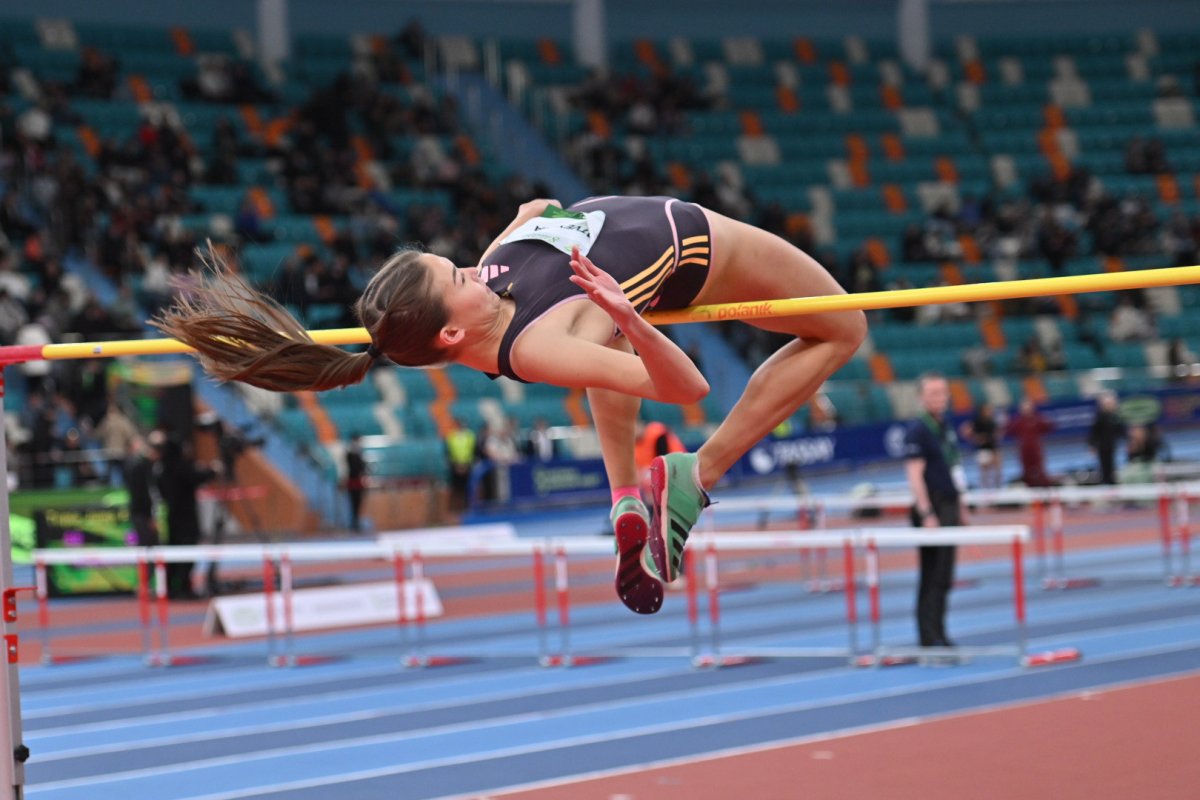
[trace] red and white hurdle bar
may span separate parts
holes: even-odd
[[[1072,505],[1141,502],[1157,504],[1159,533],[1163,558],[1163,582],[1170,586],[1199,585],[1200,577],[1193,569],[1191,555],[1190,503],[1200,500],[1200,482],[1097,486],[1080,486],[967,491],[963,502],[972,507],[1024,506],[1030,509],[1033,541],[1039,571],[1045,589],[1066,589],[1095,584],[1095,579],[1068,576],[1066,567],[1064,508]],[[711,528],[718,514],[735,512],[754,512],[764,523],[767,514],[775,512],[823,522],[828,512],[882,511],[907,508],[914,502],[910,493],[891,492],[864,497],[852,497],[844,495],[775,495],[726,499],[707,510],[705,523]],[[835,586],[823,572],[816,580],[816,585],[827,588]],[[824,560],[817,559],[818,570],[823,569]]]
[[[690,563],[702,554],[708,606],[708,653],[703,652],[698,573],[689,573],[687,604],[692,645],[689,653],[696,666],[719,666],[752,657],[843,657],[853,662],[859,661],[856,556],[866,552],[872,630],[872,656],[881,657],[878,629],[880,622],[878,548],[913,547],[925,544],[1012,544],[1014,561],[1014,610],[1018,632],[1016,645],[1002,648],[958,648],[958,655],[1008,655],[1028,664],[1051,662],[1045,654],[1031,658],[1025,651],[1025,602],[1023,580],[1023,548],[1031,536],[1027,526],[996,526],[925,531],[917,529],[851,529],[786,533],[750,532],[694,535],[688,549]],[[159,667],[189,662],[170,653],[166,631],[169,626],[169,608],[163,588],[166,562],[215,561],[224,564],[261,562],[264,572],[264,601],[266,605],[268,662],[277,666],[295,666],[315,660],[295,653],[291,563],[379,560],[393,564],[399,611],[397,625],[402,637],[403,664],[416,667],[432,666],[455,659],[426,654],[425,635],[426,620],[417,591],[414,615],[407,614],[405,564],[409,565],[413,582],[422,579],[425,559],[523,555],[532,557],[539,661],[548,666],[581,664],[602,657],[682,655],[681,649],[617,649],[600,654],[577,654],[571,649],[568,555],[612,555],[612,542],[606,536],[543,540],[528,539],[479,545],[432,544],[410,547],[366,543],[342,544],[245,545],[139,548],[84,548],[40,550],[35,553],[44,662],[52,662],[45,568],[52,564],[94,565],[139,564],[139,601],[145,663]],[[718,552],[783,552],[816,549],[842,549],[848,635],[846,648],[761,648],[722,653]],[[554,554],[554,588],[557,604],[559,651],[550,653],[548,600],[544,588],[546,555]],[[147,564],[155,564],[156,582],[158,650],[151,647]],[[273,598],[277,575],[279,599]]]

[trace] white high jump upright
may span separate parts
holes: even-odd
[[[0,670],[0,700],[4,719],[0,721],[0,799],[5,800],[21,800],[24,796],[24,762],[28,755],[23,739],[17,659],[17,632],[14,576],[11,552],[11,537],[8,480],[7,447],[4,424],[0,424],[0,476],[5,481],[0,490],[0,595],[3,599],[4,612],[0,614],[0,634],[3,638],[5,662]],[[4,365],[0,363],[0,422],[4,419]]]

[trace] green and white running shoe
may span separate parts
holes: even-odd
[[[672,453],[654,459],[651,466],[651,533],[648,547],[664,583],[672,583],[679,575],[685,545],[689,534],[704,509],[712,503],[709,496],[700,486],[698,478],[698,457],[691,453]]]
[[[658,579],[659,572],[652,559],[650,549],[646,546],[650,528],[650,517],[645,505],[637,497],[623,497],[614,506],[610,515],[616,539],[618,559],[615,581],[616,594],[630,610],[640,614],[654,614],[661,608],[664,596],[663,583]]]

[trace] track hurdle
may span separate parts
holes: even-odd
[[[533,593],[538,662],[548,666],[579,666],[601,659],[639,657],[688,657],[696,667],[727,666],[758,658],[832,658],[854,663],[861,659],[857,585],[859,556],[867,560],[866,586],[872,628],[868,656],[880,659],[897,655],[881,644],[878,550],[883,547],[911,547],[926,543],[993,544],[1012,541],[1018,555],[1030,534],[1025,526],[933,530],[868,528],[804,532],[695,534],[687,551],[690,565],[686,604],[689,647],[580,647],[571,635],[573,623],[570,605],[569,556],[612,556],[612,541],[605,537],[510,541],[484,545],[422,544],[419,548],[368,544],[233,545],[189,547],[60,549],[39,551],[34,556],[44,563],[154,564],[156,569],[173,561],[211,560],[222,564],[261,564],[264,571],[264,612],[270,619],[263,634],[271,666],[295,667],[322,660],[296,653],[297,627],[292,613],[293,562],[377,561],[394,576],[398,601],[395,623],[400,633],[401,665],[422,668],[490,655],[472,652],[447,655],[432,652],[425,634],[427,619],[420,590],[407,595],[423,578],[426,559],[498,556],[530,557],[535,571]],[[841,550],[845,590],[846,645],[833,647],[744,646],[726,635],[727,626],[719,559],[728,554],[796,552],[799,548]],[[550,652],[549,602],[545,590],[545,555],[553,552],[558,652]],[[188,659],[173,653],[163,630],[160,634],[154,667],[189,663]],[[974,655],[1018,654],[1012,649],[958,651]],[[1019,595],[1019,620],[1024,623],[1024,592]],[[159,617],[159,625],[169,625],[169,618]],[[406,575],[405,565],[411,567],[411,581]]]
[[[944,658],[1012,657],[1023,667],[1040,666],[1076,661],[1082,656],[1076,648],[1067,648],[1030,654],[1027,649],[1027,627],[1024,567],[1024,548],[1029,539],[1028,528],[1005,529],[998,527],[990,529],[970,528],[943,528],[933,532],[917,528],[865,531],[863,535],[868,556],[867,579],[870,604],[872,650],[867,658],[858,660],[860,665],[880,666],[893,663]],[[945,546],[948,532],[955,545],[1011,545],[1012,599],[1015,627],[1013,645],[959,645],[952,647],[920,647],[885,645],[882,641],[882,626],[881,571],[878,565],[879,548]]]
[[[1071,574],[1066,555],[1065,516],[1068,508],[1086,505],[1113,505],[1140,503],[1158,504],[1158,526],[1163,555],[1162,581],[1171,586],[1194,585],[1197,581],[1190,559],[1191,530],[1188,521],[1188,509],[1193,499],[1200,496],[1200,483],[1158,483],[1109,486],[1073,486],[1038,488],[1017,487],[995,490],[970,490],[963,495],[963,503],[977,509],[1017,506],[1028,508],[1037,572],[1044,590],[1078,589],[1097,585],[1098,577]],[[801,514],[804,510],[817,508],[849,514],[864,511],[889,512],[910,507],[913,501],[908,492],[889,492],[865,497],[851,497],[842,495],[808,496],[773,495],[758,497],[730,498],[706,513],[754,512],[762,522],[772,513]]]
[[[733,666],[764,658],[829,658],[852,663],[858,656],[858,617],[855,599],[856,557],[860,530],[836,530],[765,533],[760,531],[723,532],[719,534],[704,533],[692,536],[684,555],[694,553],[693,560],[704,558],[704,583],[700,588],[699,573],[689,573],[688,586],[693,665],[699,667],[718,667]],[[730,645],[726,640],[719,565],[721,554],[754,552],[763,553],[796,552],[812,554],[817,552],[842,551],[843,574],[839,582],[846,590],[845,623],[847,646],[810,646]],[[703,629],[704,616],[699,611],[701,587],[707,602],[707,636]],[[802,580],[801,585],[807,587],[807,580]]]

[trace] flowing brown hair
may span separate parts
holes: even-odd
[[[362,382],[375,359],[369,351],[350,353],[337,347],[315,343],[302,324],[277,301],[250,286],[243,277],[229,270],[210,245],[207,253],[200,253],[205,268],[194,274],[198,281],[177,297],[172,306],[150,321],[155,328],[195,349],[204,370],[221,381],[238,381],[273,391],[321,391]],[[370,334],[373,347],[399,365],[424,366],[444,361],[446,354],[435,346],[435,337],[448,318],[443,302],[433,296],[431,272],[419,261],[422,251],[405,247],[384,262],[354,306],[355,315]]]

